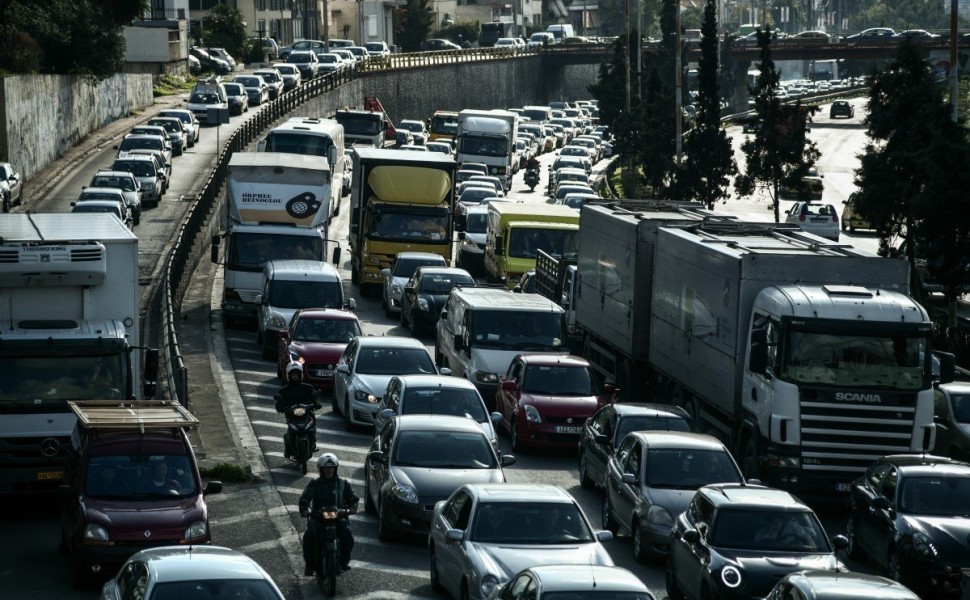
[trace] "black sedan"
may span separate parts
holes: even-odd
[[[588,489],[604,486],[608,462],[613,455],[616,448],[628,433],[635,431],[671,431],[690,432],[694,429],[689,417],[684,409],[670,405],[642,403],[607,404],[585,421],[579,444],[579,473],[581,486]]]
[[[846,531],[849,542],[849,556],[856,559],[870,558],[885,569],[891,579],[898,581],[925,597],[955,596],[959,593],[961,568],[970,567],[970,465],[945,458],[926,455],[894,455],[880,458],[852,486],[846,517]]]
[[[499,457],[478,422],[469,418],[435,415],[406,415],[394,417],[375,439],[365,461],[365,509],[378,515],[378,536],[383,542],[400,533],[428,534],[436,503],[447,498],[462,485],[468,483],[502,483],[506,482],[503,467],[515,463],[515,458],[509,455]]]
[[[766,597],[779,579],[792,572],[807,570],[838,572],[847,570],[835,555],[835,549],[844,548],[847,542],[843,536],[836,536],[830,543],[816,515],[808,506],[785,491],[754,485],[716,484],[699,488],[685,512],[676,519],[670,537],[666,574],[666,589],[671,600],[687,598],[694,600],[716,598],[720,600],[758,598]]]
[[[472,285],[475,281],[466,270],[458,268],[425,266],[417,268],[405,285],[401,301],[400,317],[402,326],[407,326],[415,338],[421,333],[433,331],[437,323],[442,309],[452,289],[457,285]]]
[[[832,119],[842,116],[849,118],[854,118],[854,108],[848,101],[840,100],[832,103],[829,116]]]
[[[248,112],[249,108],[249,98],[245,87],[239,83],[228,82],[222,85],[226,92],[229,109],[231,115],[240,115],[244,112]]]

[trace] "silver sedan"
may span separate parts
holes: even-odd
[[[386,315],[390,317],[400,312],[401,300],[405,284],[419,266],[448,266],[444,258],[438,254],[418,252],[404,252],[397,255],[391,268],[382,270],[383,279],[382,286],[382,305]]]

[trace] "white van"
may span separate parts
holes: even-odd
[[[553,34],[555,41],[554,43],[561,43],[564,38],[576,36],[572,24],[554,24],[547,27],[546,31]]]
[[[494,409],[499,377],[507,372],[513,358],[520,353],[539,354],[568,354],[563,308],[539,294],[516,294],[504,287],[468,287],[456,286],[451,292],[439,319],[436,332],[435,361],[438,366],[450,368],[454,376],[462,377],[472,382],[479,391],[490,411]]]
[[[331,308],[352,310],[356,308],[355,300],[344,296],[343,283],[335,267],[327,262],[311,260],[277,260],[266,262],[263,269],[261,292],[255,297],[258,308],[258,326],[257,341],[262,347],[263,357],[268,358],[276,357],[280,332],[286,329],[297,309],[306,308]]]

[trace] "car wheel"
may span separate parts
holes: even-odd
[[[684,595],[677,585],[676,580],[675,572],[672,559],[668,557],[667,564],[665,571],[665,584],[666,590],[669,600],[684,600]]]
[[[594,481],[589,476],[587,470],[586,459],[584,455],[579,462],[579,475],[581,487],[585,489],[595,489],[596,485]]]
[[[633,551],[635,560],[643,564],[648,563],[650,555],[644,544],[642,529],[639,522],[635,520],[632,525]]]
[[[467,580],[463,580],[461,586],[460,596],[460,600],[469,600],[469,593]]]
[[[390,530],[386,521],[385,510],[382,502],[380,507],[378,509],[378,539],[383,542],[393,541],[394,536],[391,530]]]
[[[854,508],[850,507],[845,526],[845,533],[848,543],[846,550],[848,557],[854,560],[863,560],[865,555],[858,543],[856,521],[853,513]]]
[[[524,452],[524,446],[518,435],[517,428],[517,423],[514,416],[512,418],[510,433],[511,443],[511,448],[513,452],[517,454]]]
[[[403,327],[409,327],[405,316],[406,314],[405,307],[402,300],[402,305],[399,314],[400,325]]]
[[[445,366],[444,363],[444,359],[443,355],[440,350],[436,339],[434,351],[434,359],[436,365],[439,369]]]
[[[608,494],[604,494],[601,512],[601,522],[603,529],[610,531],[615,537],[619,530],[619,525],[613,517],[612,507],[609,500]]]
[[[393,318],[393,314],[390,308],[390,305],[386,297],[386,295],[382,294],[382,307],[387,318]]]
[[[430,584],[433,591],[437,593],[443,593],[445,590],[441,583],[439,578],[436,558],[436,554],[432,546],[431,552],[430,565]]]
[[[364,474],[364,494],[365,492],[364,504],[365,512],[371,514],[375,514],[377,511],[370,492],[370,486],[369,477],[367,474],[369,470],[367,463],[365,461]]]

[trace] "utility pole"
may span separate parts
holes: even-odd
[[[636,68],[638,88],[637,93],[638,98],[642,100],[643,90],[642,63],[643,28],[642,27],[642,9],[641,0],[637,0],[636,6],[637,14],[636,58]]]
[[[683,145],[682,96],[682,59],[681,36],[681,8],[678,1],[675,22],[675,124],[676,164],[681,164],[682,160]]]
[[[959,66],[957,53],[958,19],[958,0],[951,0],[950,29],[950,62],[949,81],[950,87],[951,119],[955,124],[958,120],[958,97],[959,93],[958,80],[958,70]]]
[[[624,42],[626,46],[624,54],[625,78],[625,111],[628,115],[631,111],[631,84],[630,61],[630,49],[629,45],[630,39],[630,0],[625,0],[625,13],[626,19],[625,38]]]
[[[325,47],[329,53],[330,48],[329,43],[329,0],[323,0],[322,28],[323,36],[323,40],[325,43]]]

